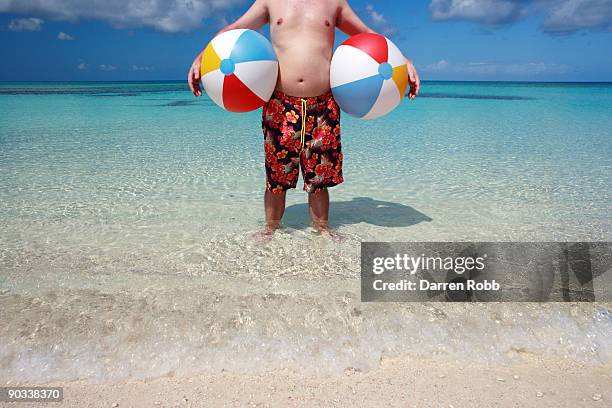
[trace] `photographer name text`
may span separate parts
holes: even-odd
[[[500,284],[494,280],[477,281],[469,279],[465,281],[455,282],[432,282],[425,279],[419,279],[416,283],[415,281],[401,280],[397,282],[387,282],[380,280],[373,280],[373,289],[377,291],[458,291],[499,291],[501,288]]]

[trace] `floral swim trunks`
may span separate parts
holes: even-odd
[[[343,182],[340,134],[340,109],[330,92],[317,97],[302,98],[289,96],[277,90],[267,104],[263,107],[262,122],[264,136],[265,162],[268,190],[274,193],[279,193],[296,187],[301,167],[305,192],[314,193],[339,184]]]

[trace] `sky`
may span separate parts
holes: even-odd
[[[424,80],[601,81],[612,81],[612,0],[351,0],[350,4],[366,23],[395,42],[414,63]],[[220,28],[239,17],[253,2],[248,0],[0,0],[0,81],[62,81],[183,80],[194,57]],[[337,43],[347,38],[340,33]]]

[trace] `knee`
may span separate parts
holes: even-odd
[[[311,192],[308,193],[310,197],[315,197],[324,196],[328,195],[328,191],[327,188],[322,188],[315,191]]]

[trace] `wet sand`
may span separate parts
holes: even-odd
[[[233,406],[361,407],[367,406],[416,407],[608,407],[612,400],[612,366],[585,365],[563,359],[544,359],[526,355],[520,361],[508,366],[473,364],[450,359],[444,356],[429,358],[404,357],[381,361],[379,368],[363,373],[357,370],[347,370],[344,374],[333,376],[313,376],[287,371],[275,371],[256,375],[227,372],[212,373],[191,377],[165,377],[156,379],[99,384],[86,382],[56,383],[49,384],[65,387],[63,407],[210,407]],[[19,404],[23,407],[35,404]]]

